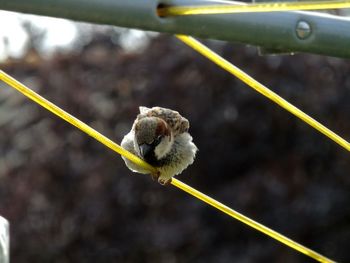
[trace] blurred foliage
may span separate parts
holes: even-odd
[[[239,211],[319,252],[342,262],[350,262],[348,243],[350,239],[350,158],[349,153],[275,105],[170,36],[162,35],[152,40],[148,48],[141,54],[126,53],[107,37],[97,36],[77,54],[59,54],[43,60],[32,48],[22,60],[10,60],[1,65],[2,69],[80,119],[117,142],[128,132],[138,111],[138,105],[167,107],[177,110],[191,121],[190,131],[199,149],[197,160],[179,178]],[[11,262],[277,262],[308,262],[306,257],[235,221],[172,187],[162,187],[146,176],[132,174],[117,155],[3,84],[0,93],[0,213],[11,222]],[[350,65],[349,61],[326,57],[307,55],[258,57],[254,49],[220,42],[207,42],[211,47],[285,98],[349,140],[350,130]]]

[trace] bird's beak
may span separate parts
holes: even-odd
[[[147,144],[143,144],[139,146],[140,148],[140,152],[143,157],[144,157],[148,156],[151,151],[152,151],[153,147],[151,145]]]

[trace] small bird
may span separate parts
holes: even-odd
[[[189,123],[187,119],[183,117],[176,111],[170,109],[158,107],[149,108],[141,106],[139,108],[140,112],[133,124],[131,131],[125,135],[120,145],[125,149],[136,155],[159,170],[156,174],[151,174],[152,178],[156,180],[161,184],[166,185],[170,183],[173,176],[179,174],[191,164],[193,163],[196,153],[198,149],[192,141],[192,136],[188,133],[189,127]],[[128,168],[134,172],[145,174],[151,173],[123,157]]]

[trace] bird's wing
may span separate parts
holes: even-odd
[[[140,107],[140,110],[141,114],[139,114],[138,119],[140,119],[146,117],[158,117],[166,121],[174,133],[174,135],[177,135],[188,131],[189,127],[189,121],[185,118],[180,115],[177,111],[174,111],[170,109],[158,107],[154,107],[150,109],[144,107]]]

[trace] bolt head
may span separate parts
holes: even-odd
[[[300,21],[297,23],[296,30],[296,34],[298,38],[303,40],[308,38],[311,34],[312,32],[310,24],[304,21]]]

